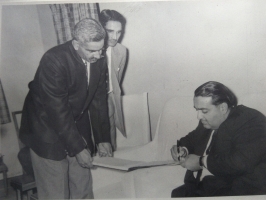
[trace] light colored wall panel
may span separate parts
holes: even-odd
[[[129,50],[129,61],[123,84],[125,94],[148,92],[150,96],[151,128],[154,135],[158,117],[162,108],[162,104],[166,99],[176,95],[192,96],[195,89],[200,85],[210,80],[219,81],[230,87],[237,95],[240,100],[243,95],[248,95],[261,93],[265,93],[266,87],[265,75],[266,71],[265,65],[266,61],[265,57],[266,43],[266,15],[264,11],[266,8],[266,2],[261,0],[247,0],[243,1],[192,1],[158,2],[100,3],[100,9],[115,9],[127,18],[126,32],[122,42]]]

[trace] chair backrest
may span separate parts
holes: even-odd
[[[14,124],[18,139],[19,147],[19,149],[23,148],[25,146],[19,139],[19,131],[21,119],[22,111],[14,111],[13,113],[12,111],[12,116]]]
[[[157,147],[156,149],[157,153],[157,157],[156,160],[163,160],[172,159],[171,157],[170,150],[173,145],[175,145],[177,140],[186,135],[190,132],[195,129],[198,123],[195,110],[193,107],[193,97],[189,96],[178,96],[174,97],[167,101],[159,118],[155,135],[153,142],[155,142]]]
[[[125,126],[127,137],[127,138],[123,137],[123,136],[117,128],[117,145],[118,149],[120,148],[134,146],[142,145],[147,143],[151,141],[150,120],[149,116],[148,99],[148,95],[146,92],[141,94],[124,95],[122,98],[122,103],[124,118]]]

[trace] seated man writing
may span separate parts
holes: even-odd
[[[222,196],[245,195],[259,195],[266,194],[266,123],[265,116],[258,111],[241,105],[237,105],[237,98],[227,87],[220,83],[211,81],[204,84],[197,88],[194,93],[194,107],[197,112],[197,117],[199,121],[198,127],[187,135],[179,140],[171,149],[171,153],[174,160],[181,163],[179,164],[187,170],[184,180],[185,184],[173,190],[171,196],[174,197],[191,197]]]

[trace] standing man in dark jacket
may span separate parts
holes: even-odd
[[[100,156],[112,156],[112,149],[110,143],[110,132],[108,113],[106,90],[106,59],[101,55],[105,36],[105,31],[101,25],[95,20],[86,18],[77,23],[74,29],[73,40],[52,48],[43,55],[33,81],[29,85],[29,91],[24,104],[20,133],[20,138],[24,144],[30,147],[32,161],[38,192],[39,199],[72,199],[93,198],[92,185],[92,179],[90,169],[92,166],[92,154],[94,154],[97,146]]]
[[[237,106],[237,98],[227,87],[220,83],[216,82],[207,82],[196,89],[194,95],[194,107],[197,112],[197,116],[200,121],[198,127],[186,136],[180,139],[177,144],[171,149],[172,157],[188,170],[185,176],[185,184],[177,188],[172,191],[172,197],[221,196],[246,195],[259,195],[266,194],[266,123],[265,116],[258,111],[241,105]]]

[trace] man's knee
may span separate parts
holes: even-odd
[[[195,185],[191,185],[185,184],[173,190],[172,189],[171,198],[186,197],[195,197],[196,187]]]
[[[179,187],[174,189],[175,190],[172,190],[171,196],[172,198],[181,197],[185,197],[186,195],[186,189],[185,185],[183,185]]]

